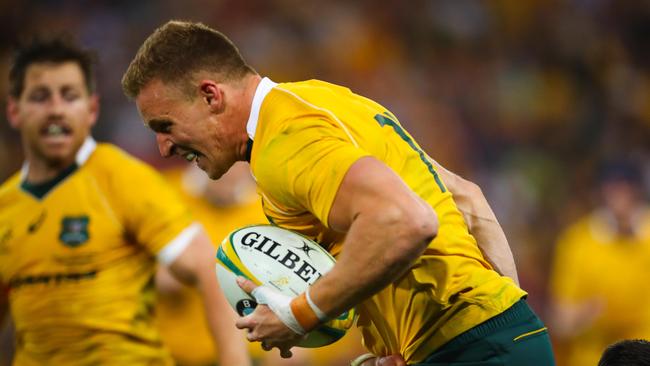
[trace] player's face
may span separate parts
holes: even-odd
[[[154,80],[144,87],[136,99],[136,104],[147,126],[156,133],[156,138],[160,153],[164,157],[179,156],[188,161],[194,162],[213,179],[219,179],[237,160],[236,154],[237,148],[233,124],[227,122],[226,113],[216,112],[204,98],[197,96],[191,100],[174,87],[165,84],[158,80]]]
[[[18,99],[10,99],[8,105],[8,114],[11,125],[20,130],[28,158],[41,160],[51,166],[69,165],[73,162],[77,151],[90,132],[91,126],[95,123],[97,115],[97,97],[90,94],[86,88],[85,79],[80,67],[75,62],[65,62],[60,64],[50,63],[35,63],[27,67],[24,82],[24,90]]]
[[[628,217],[637,212],[636,207],[638,207],[639,201],[639,190],[636,183],[620,179],[622,180],[611,180],[602,184],[601,189],[605,205],[616,217]]]

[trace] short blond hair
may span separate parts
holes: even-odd
[[[154,79],[158,79],[165,83],[176,84],[183,91],[187,91],[191,86],[191,79],[194,74],[201,71],[215,72],[223,81],[235,80],[255,72],[244,60],[236,46],[223,34],[201,23],[178,21],[170,21],[157,29],[145,40],[127,69],[122,79],[122,87],[125,94],[131,98],[136,98],[144,87]]]

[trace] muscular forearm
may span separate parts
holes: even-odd
[[[220,289],[216,280],[216,275],[208,275],[200,279],[197,284],[202,295],[204,306],[209,327],[217,345],[220,365],[250,365],[251,363],[248,354],[246,342],[243,334],[239,334],[235,327],[236,315],[227,302]]]
[[[513,279],[516,284],[519,284],[515,262],[507,240],[503,231],[496,218],[492,219],[480,217],[473,217],[473,224],[471,228],[471,232],[474,236],[479,244],[479,248],[488,261],[498,273]],[[469,215],[463,212],[465,216]]]
[[[189,285],[196,287],[201,295],[208,324],[218,352],[220,365],[251,365],[251,361],[248,355],[246,342],[244,336],[235,328],[235,314],[227,302],[217,282],[213,258],[214,249],[204,233],[200,233],[178,258],[170,266],[171,273],[178,279]]]
[[[326,275],[319,280],[310,291],[311,296],[316,304],[322,304],[322,311],[331,316],[335,316],[379,291],[403,274],[419,256],[435,235],[436,225],[435,214],[430,220],[421,220],[422,224],[415,224],[425,227],[419,227],[399,220],[383,219],[378,215],[359,215],[355,221],[348,233],[336,266]]]
[[[478,185],[464,179],[440,166],[436,162],[432,161],[437,167],[438,172],[453,196],[458,208],[462,213],[471,233],[475,238],[480,249],[486,259],[498,273],[511,278],[518,284],[518,278],[514,258],[505,234],[494,213]]]
[[[477,241],[479,247],[485,257],[498,273],[511,278],[518,284],[518,279],[516,267],[510,247],[504,232],[487,201],[478,187],[474,185],[464,191],[458,192],[455,196],[457,204],[465,219],[468,224],[470,231]]]

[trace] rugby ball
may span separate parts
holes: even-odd
[[[324,248],[308,238],[294,232],[273,225],[254,225],[238,229],[230,233],[223,241],[217,250],[216,259],[216,272],[221,287],[230,304],[241,317],[250,314],[257,304],[254,298],[243,291],[236,283],[237,276],[245,277],[258,285],[268,286],[292,298],[301,294],[334,266],[335,260]],[[340,339],[355,322],[356,312],[352,309],[312,331],[307,336],[298,346],[312,348],[328,345]]]

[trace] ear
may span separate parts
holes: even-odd
[[[223,91],[219,84],[217,84],[214,80],[204,79],[199,84],[199,89],[200,95],[205,102],[209,107],[212,110],[219,112],[223,109],[224,98],[223,97]]]
[[[15,129],[20,129],[20,122],[18,117],[19,113],[19,109],[18,102],[14,97],[8,97],[6,113],[11,127]]]
[[[99,96],[96,94],[92,94],[90,97],[89,110],[90,108],[90,118],[89,116],[90,122],[90,126],[92,126],[96,123],[99,113]]]

